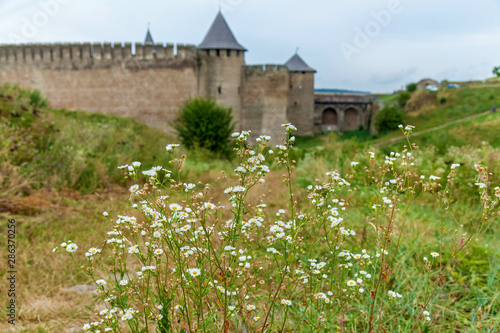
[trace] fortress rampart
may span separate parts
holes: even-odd
[[[122,61],[133,60],[138,61],[157,60],[176,61],[196,57],[196,45],[175,44],[129,43],[56,43],[54,44],[24,44],[16,45],[6,44],[0,45],[0,63],[17,64],[36,64],[42,66],[49,64],[56,65],[83,65],[91,63],[96,64],[99,62],[104,63],[111,61]],[[178,51],[174,54],[174,47]]]
[[[151,44],[135,43],[132,49],[132,43],[73,43],[61,44],[0,45],[0,81],[16,83],[25,88],[36,88],[41,90],[55,106],[132,117],[153,127],[169,132],[172,128],[168,125],[174,118],[176,112],[186,99],[200,95],[198,83],[198,58],[195,45]]]

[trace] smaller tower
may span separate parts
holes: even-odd
[[[238,43],[225,19],[220,10],[202,42],[198,47],[198,52],[200,60],[200,76],[199,80],[198,95],[215,99],[224,106],[233,108],[233,116],[237,123],[237,129],[242,118],[241,91],[243,72],[243,67],[245,63],[244,56],[245,48]]]
[[[297,127],[298,131],[297,132],[298,135],[313,135],[314,125],[314,74],[316,71],[306,64],[304,60],[296,52],[285,64],[289,72],[289,88],[287,114],[287,120]]]
[[[155,53],[156,53],[156,51],[154,41],[151,34],[150,29],[150,25],[148,22],[148,27],[144,43],[146,46],[147,47],[152,47],[152,52]]]
[[[144,44],[149,43],[154,44],[154,41],[150,32],[150,24],[148,23],[147,33],[145,39]]]

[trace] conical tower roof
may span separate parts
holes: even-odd
[[[297,53],[285,63],[289,71],[298,72],[316,72],[316,70],[315,70],[305,63],[305,62]]]
[[[147,32],[145,39],[145,43],[150,43],[154,44],[154,42],[151,34],[150,31],[149,26]]]
[[[245,51],[247,50],[244,47],[238,43],[221,12],[219,12],[204,39],[197,49],[225,49]]]

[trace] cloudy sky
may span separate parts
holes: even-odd
[[[159,42],[200,44],[220,7],[239,42],[249,50],[246,55],[246,64],[285,63],[299,47],[300,54],[316,71],[316,88],[339,88],[389,93],[407,83],[428,77],[437,79],[460,80],[483,79],[491,76],[492,67],[500,65],[500,0],[265,0],[0,0],[0,43],[25,42],[130,42],[143,41],[149,21],[154,40]]]

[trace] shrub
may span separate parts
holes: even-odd
[[[397,129],[399,125],[403,123],[404,117],[404,113],[401,109],[396,106],[392,106],[386,105],[382,109],[378,111],[377,115],[375,117],[375,127],[379,133],[384,133],[388,131]]]
[[[177,118],[174,127],[177,131],[181,141],[187,148],[191,149],[196,147],[208,150],[226,156],[230,153],[230,137],[234,129],[232,113],[232,109],[218,105],[215,100],[197,97],[187,101],[177,114]]]
[[[415,83],[411,83],[406,86],[406,90],[410,93],[411,93],[417,90],[417,84]]]
[[[447,102],[447,101],[446,97],[441,97],[440,100],[440,104],[443,104]]]
[[[335,332],[340,322],[344,330],[373,332],[381,326],[387,331],[427,331],[442,318],[433,303],[439,303],[444,289],[452,281],[452,274],[472,250],[477,236],[495,222],[500,188],[492,188],[488,168],[475,164],[475,193],[480,205],[476,218],[470,220],[468,229],[458,223],[455,217],[447,219],[443,216],[455,208],[452,192],[456,191],[455,176],[460,170],[461,164],[452,164],[448,170],[425,175],[421,173],[422,164],[429,161],[420,157],[418,147],[410,144],[399,153],[378,156],[373,152],[350,164],[350,176],[331,170],[307,187],[307,194],[298,204],[299,194],[292,181],[295,162],[290,156],[294,141],[290,136],[295,127],[286,123],[286,139],[272,153],[264,140],[249,149],[246,131],[236,139],[239,164],[234,173],[221,178],[224,187],[219,188],[222,203],[211,203],[215,191],[195,180],[186,183],[173,179],[170,172],[160,166],[140,172],[140,162],[134,162],[124,175],[137,183],[128,189],[135,198],[136,216],[117,215],[117,220],[104,212],[111,229],[101,248],[89,248],[82,263],[76,262],[78,246],[69,240],[53,250],[68,255],[96,285],[104,306],[94,322],[83,327],[88,332],[252,332]],[[402,249],[401,236],[413,219],[413,208],[417,200],[434,202],[425,209],[438,211],[441,227],[433,246],[419,248],[417,240],[434,236],[430,233],[415,234],[411,246],[419,252],[414,256]],[[257,199],[260,185],[264,183],[273,159],[282,169],[281,183],[288,195],[275,207],[267,207],[263,195]],[[173,145],[171,164],[179,174],[186,156],[176,157]],[[355,221],[364,221],[364,229],[353,230]],[[403,130],[408,141],[413,126],[408,126]],[[361,210],[351,209],[356,201],[364,203]],[[457,290],[451,289],[450,294],[456,296]]]
[[[41,109],[45,108],[49,106],[49,102],[48,101],[37,88],[33,90],[21,90],[21,95],[29,100],[29,104],[34,107],[37,108]]]
[[[411,93],[406,91],[402,91],[404,92],[400,92],[398,96],[398,103],[401,108],[405,107],[407,103],[411,97]]]

